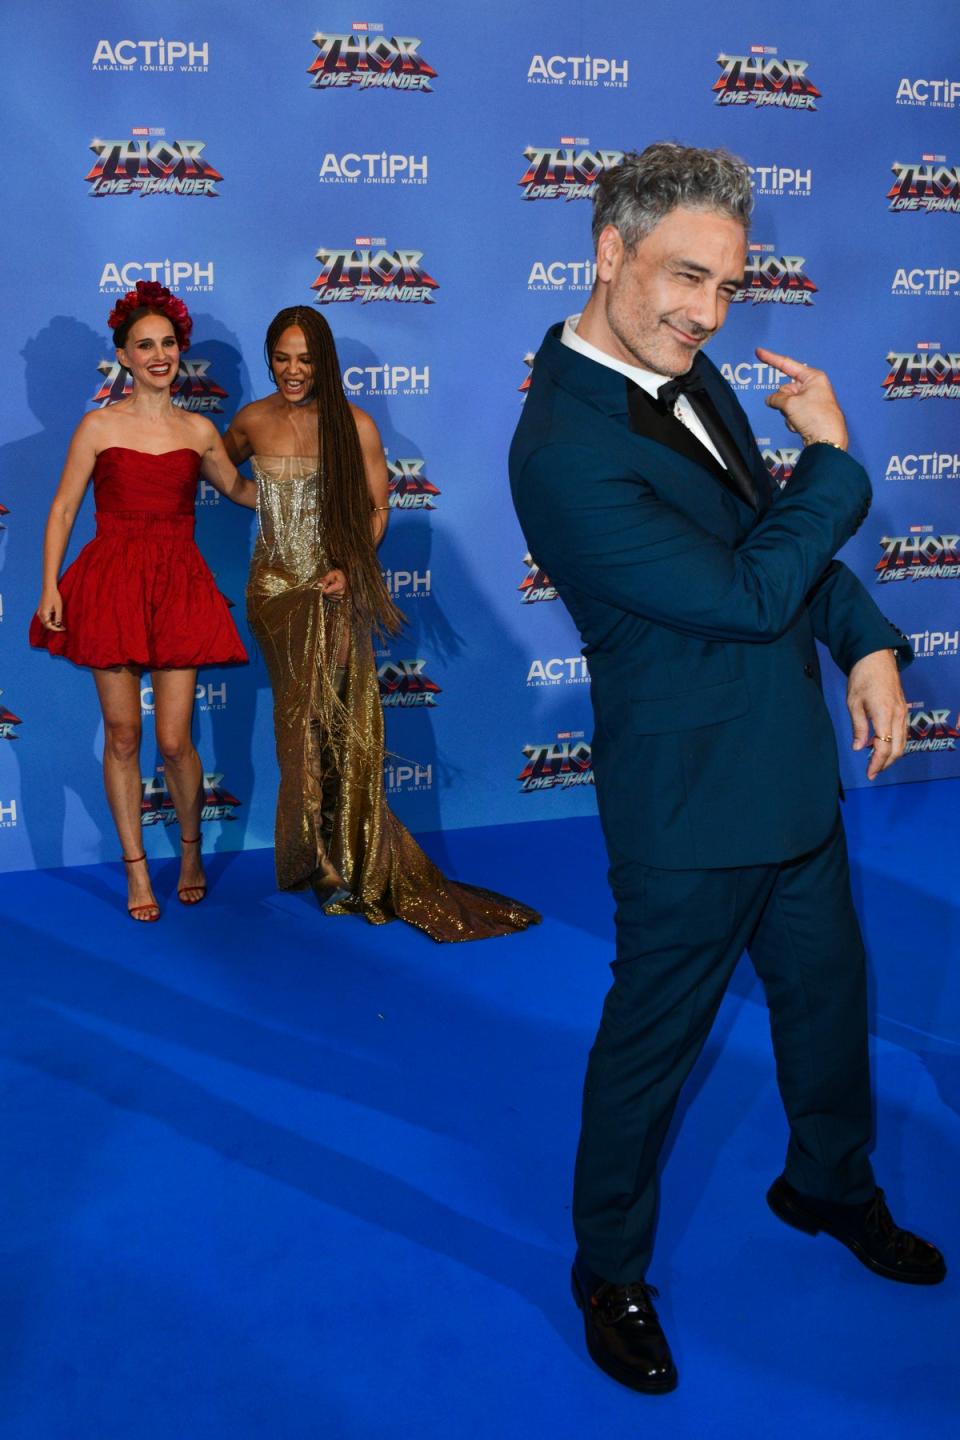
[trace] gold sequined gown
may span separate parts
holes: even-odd
[[[318,581],[330,568],[324,545],[322,505],[316,457],[255,456],[252,467],[257,481],[259,530],[247,588],[248,620],[266,661],[273,689],[275,732],[280,775],[275,834],[277,883],[283,890],[313,888],[328,914],[361,914],[374,925],[399,917],[442,943],[502,936],[540,921],[537,912],[500,894],[446,879],[388,808],[383,787],[384,726],[371,635],[353,618],[348,602],[323,597]]]

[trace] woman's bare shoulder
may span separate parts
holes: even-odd
[[[379,430],[372,416],[364,410],[348,401],[349,407],[361,441],[379,438]]]

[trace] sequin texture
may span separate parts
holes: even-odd
[[[275,833],[277,881],[282,889],[314,889],[327,914],[360,914],[375,925],[399,917],[442,943],[505,935],[539,921],[537,911],[497,893],[446,879],[389,809],[383,787],[384,725],[371,637],[344,601],[324,597],[318,585],[330,566],[323,535],[323,484],[315,456],[256,456],[252,464],[258,487],[259,536],[253,554],[247,592],[248,619],[267,663],[273,690],[275,731],[280,777]]]

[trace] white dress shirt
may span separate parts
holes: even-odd
[[[673,377],[658,374],[643,368],[618,360],[577,335],[577,327],[582,315],[576,314],[566,319],[561,339],[563,344],[592,360],[622,374],[636,383],[652,398],[656,399],[659,388]],[[686,395],[679,395],[676,401],[673,413],[713,456],[723,468],[727,468]]]

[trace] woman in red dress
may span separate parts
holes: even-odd
[[[190,734],[198,665],[241,663],[248,658],[223,598],[193,539],[195,493],[200,475],[233,501],[255,509],[256,486],[236,472],[211,421],[173,405],[170,393],[193,326],[185,305],[160,284],[141,282],[109,314],[117,356],[132,378],[132,396],[110,407],[84,415],[74,434],[46,526],[41,600],[30,627],[30,643],[92,669],[104,721],[104,782],[127,873],[129,914],[143,923],[160,918],[141,841],[141,673],[151,671],[158,743],[181,831],[180,901],[193,905],[204,898],[206,886],[200,855],[202,768]],[[75,517],[91,476],[96,500],[97,535],[57,580]]]

